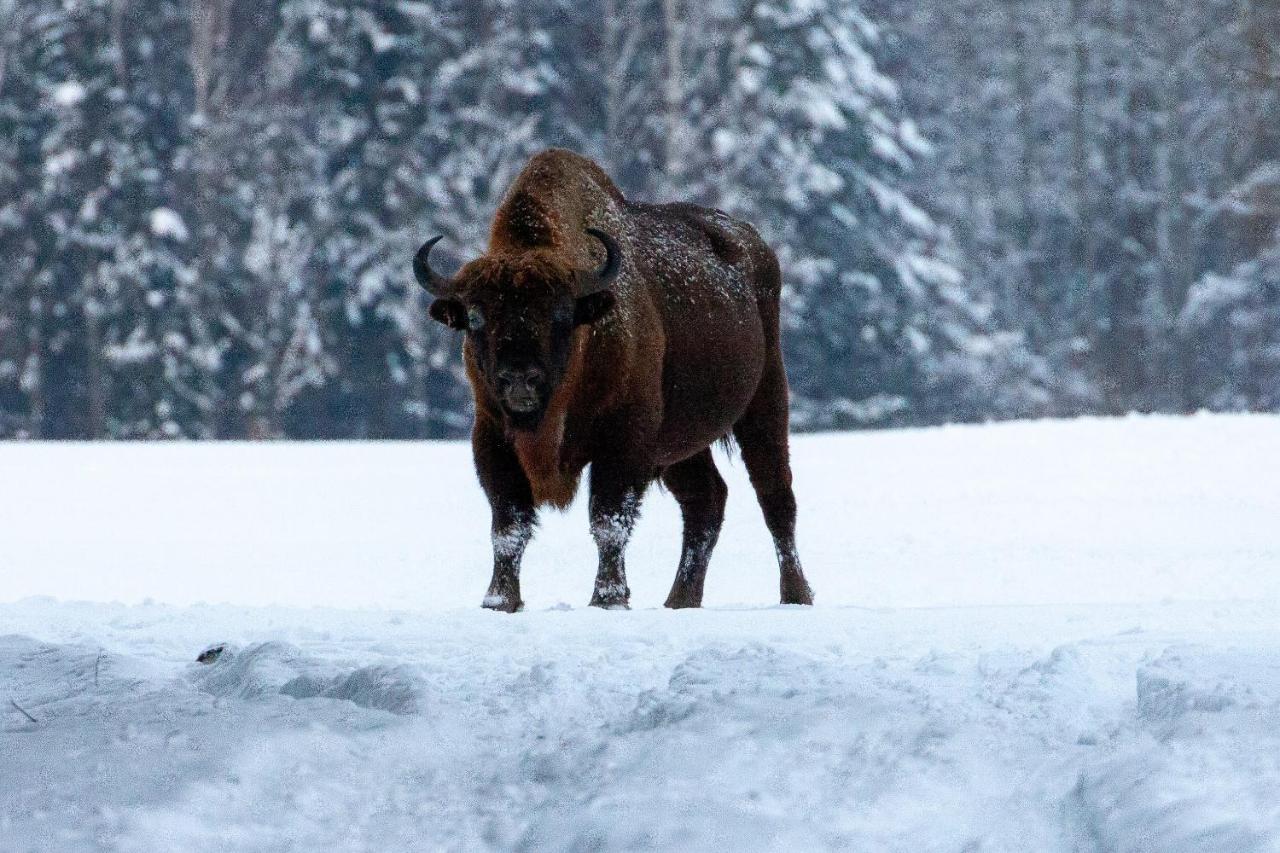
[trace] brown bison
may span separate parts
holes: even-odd
[[[708,563],[722,524],[727,493],[710,448],[719,439],[735,438],[776,546],[783,603],[809,604],[813,600],[797,554],[794,535],[796,509],[788,451],[788,389],[779,342],[780,269],[775,255],[752,227],[717,210],[686,204],[645,204],[628,201],[598,165],[572,152],[552,149],[532,158],[509,189],[494,218],[487,252],[449,278],[431,269],[428,255],[439,237],[424,243],[414,259],[415,276],[432,296],[431,318],[466,333],[463,354],[477,409],[472,439],[476,473],[492,507],[493,576],[483,606],[511,612],[522,608],[518,570],[541,504],[563,508],[573,500],[581,472],[590,464],[590,521],[600,560],[591,605],[611,608],[629,605],[623,554],[647,488],[659,478],[681,506],[684,524],[682,555],[666,607],[699,607]]]

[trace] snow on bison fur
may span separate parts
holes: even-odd
[[[466,333],[463,354],[476,405],[473,450],[478,477],[491,505],[494,569],[484,607],[508,612],[522,608],[518,569],[542,504],[564,508],[573,500],[582,470],[590,463],[590,520],[600,559],[591,605],[613,608],[629,605],[623,554],[647,486],[659,478],[680,504],[684,522],[682,555],[666,607],[699,607],[710,555],[720,531],[728,491],[709,449],[719,439],[735,438],[777,549],[782,603],[812,603],[794,541],[796,509],[788,451],[788,388],[779,342],[780,267],[775,255],[752,227],[717,210],[686,204],[645,204],[628,201],[596,163],[569,151],[551,149],[533,157],[511,185],[492,222],[488,251],[448,278],[430,268],[429,253],[439,237],[424,243],[413,261],[416,278],[432,294],[431,318]]]

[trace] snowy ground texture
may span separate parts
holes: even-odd
[[[629,557],[634,611],[588,610],[595,561],[582,505],[546,519],[525,563],[526,612],[510,617],[477,609],[488,578],[487,515],[463,445],[0,445],[0,637],[0,851],[722,850],[1085,851],[1280,850],[1280,417],[1199,417],[1041,423],[799,438],[794,442],[803,556],[820,605],[812,609],[776,607],[776,567],[740,462],[723,466],[731,489],[729,516],[700,612],[661,610],[678,554],[677,512],[670,496],[653,490]],[[194,662],[214,642],[228,647],[213,664]]]

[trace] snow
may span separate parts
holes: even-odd
[[[632,612],[587,609],[595,561],[582,498],[566,514],[544,517],[521,572],[527,611],[510,617],[477,608],[488,581],[489,520],[463,444],[0,445],[7,485],[0,499],[0,670],[0,851],[206,851],[450,849],[1274,850],[1280,847],[1280,497],[1264,467],[1280,457],[1280,417],[1203,415],[1187,418],[1142,417],[796,437],[794,447],[803,558],[820,603],[815,608],[778,607],[774,558],[739,461],[721,465],[731,490],[728,518],[707,579],[707,610],[661,610],[679,554],[678,514],[669,495],[650,491],[628,555]],[[194,659],[217,643],[227,647],[209,664]]]
[[[56,85],[52,91],[52,98],[55,104],[61,107],[73,107],[83,101],[87,94],[85,87],[77,81],[69,80]]]
[[[1182,327],[1193,327],[1208,323],[1217,312],[1241,301],[1249,295],[1251,282],[1241,278],[1220,275],[1213,273],[1206,273],[1190,287],[1178,321]]]
[[[170,238],[178,242],[185,242],[189,236],[189,232],[181,216],[170,208],[160,207],[152,210],[150,214],[150,230],[154,236],[162,238]]]

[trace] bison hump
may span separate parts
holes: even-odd
[[[517,190],[510,195],[496,214],[492,225],[491,240],[496,243],[513,247],[529,248],[552,245],[556,229],[555,213],[541,198],[529,191]]]

